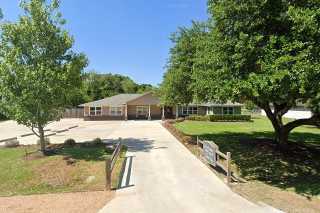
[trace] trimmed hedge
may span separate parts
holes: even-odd
[[[208,115],[204,116],[196,115],[189,115],[191,116],[187,116],[186,119],[186,120],[201,121],[210,121],[210,116]]]
[[[250,121],[251,119],[251,115],[207,115],[203,116],[195,115],[191,115],[193,116],[189,116],[185,119],[189,120],[200,121],[208,121],[212,122],[225,121]]]
[[[68,140],[67,138],[64,142],[64,146],[69,147],[74,147],[76,145],[76,141],[74,139],[70,138]]]
[[[0,121],[3,120],[7,120],[7,117],[4,115],[0,113]]]

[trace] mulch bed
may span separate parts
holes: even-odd
[[[180,131],[176,128],[175,128],[173,124],[177,122],[181,122],[181,120],[179,121],[171,120],[167,120],[169,121],[166,121],[162,124],[171,134],[177,138],[177,140],[178,140],[184,144],[197,144],[196,139],[190,136],[185,135],[184,133]]]

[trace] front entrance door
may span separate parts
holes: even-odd
[[[149,106],[137,106],[136,109],[136,118],[139,119],[148,119],[149,113]]]

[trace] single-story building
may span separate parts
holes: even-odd
[[[162,106],[158,97],[149,92],[144,94],[121,94],[95,101],[83,104],[78,107],[84,107],[84,120],[111,120],[146,119],[150,120],[153,119],[159,119],[183,117],[190,115],[200,115],[223,114],[241,114],[241,109],[242,105],[238,103],[233,103],[229,102],[225,104],[205,103],[207,104],[190,104],[187,106],[173,106],[175,107]]]

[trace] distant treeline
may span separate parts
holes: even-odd
[[[123,93],[144,93],[150,91],[154,89],[152,85],[148,84],[139,84],[135,82],[129,77],[117,74],[112,74],[110,73],[106,74],[102,74],[94,72],[83,73],[82,80],[82,86],[78,94],[75,94],[72,101],[72,106],[76,106],[82,103],[88,102],[101,99],[115,95]]]

